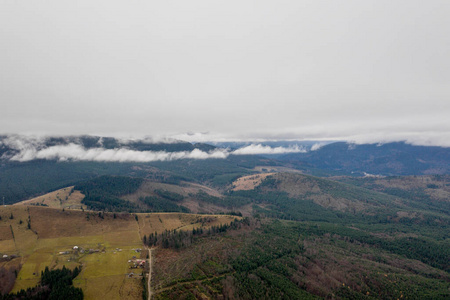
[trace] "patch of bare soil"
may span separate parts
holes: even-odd
[[[246,190],[251,190],[255,188],[262,183],[263,180],[269,176],[276,174],[274,173],[262,173],[264,174],[259,174],[244,176],[237,179],[237,180],[232,183],[233,189],[233,191]]]
[[[303,172],[299,170],[287,167],[277,166],[256,166],[254,169],[255,171],[265,173],[278,173],[282,172],[289,173],[298,173],[303,174]]]
[[[0,261],[0,295],[9,293],[12,289],[14,285],[16,277],[16,275],[20,270],[21,267],[20,262],[20,258],[16,258],[8,261]]]
[[[199,202],[197,199],[189,197],[189,198],[184,199],[181,205],[189,209],[191,213],[207,213],[212,214],[220,212],[224,213],[229,211],[231,210],[220,206],[209,203]]]
[[[200,191],[202,191],[212,196],[217,197],[222,197],[223,195],[218,191],[209,187],[202,185],[193,183],[189,183],[188,186],[183,187],[184,192],[187,194],[196,194]]]
[[[206,186],[198,184],[193,183],[183,182],[179,185],[168,184],[149,181],[145,181],[141,186],[135,193],[127,195],[120,197],[134,203],[138,203],[139,199],[144,197],[151,196],[157,196],[154,190],[163,190],[182,195],[187,197],[191,194],[196,194],[202,191],[212,196],[219,197],[223,196],[216,190]]]

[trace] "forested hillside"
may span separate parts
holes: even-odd
[[[190,247],[182,249],[162,249],[156,253],[157,264],[154,291],[156,299],[188,299],[205,295],[213,299],[227,298],[236,299],[318,299],[325,298],[348,299],[444,299],[449,297],[450,278],[448,266],[449,250],[448,243],[427,245],[418,243],[413,239],[402,239],[393,232],[381,237],[375,233],[354,229],[349,225],[345,226],[319,222],[296,222],[255,218],[235,229],[212,236],[199,236]],[[416,249],[411,254],[410,249]]]
[[[356,176],[362,176],[367,173],[381,175],[416,175],[439,174],[450,174],[450,148],[441,147],[419,146],[414,146],[401,142],[381,144],[363,144],[359,145],[342,142],[328,144],[312,152],[288,154],[278,159],[286,163],[290,163],[301,169],[310,170],[318,174],[327,171],[331,174],[338,174]]]

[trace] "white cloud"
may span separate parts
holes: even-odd
[[[306,149],[297,145],[296,146],[288,147],[274,147],[266,146],[259,144],[251,144],[251,145],[234,150],[231,154],[236,155],[244,155],[267,154],[276,154],[293,153],[306,152]]]
[[[2,159],[7,159],[14,161],[24,162],[38,159],[64,161],[86,161],[109,162],[140,162],[169,161],[183,159],[224,159],[231,155],[281,154],[285,153],[306,152],[305,148],[297,145],[289,147],[272,147],[259,144],[253,144],[231,151],[220,147],[208,152],[197,149],[190,151],[169,152],[163,151],[140,151],[131,149],[123,146],[112,149],[106,149],[102,147],[90,148],[86,148],[79,144],[77,138],[73,138],[71,142],[66,142],[60,145],[46,146],[46,142],[48,142],[49,137],[35,137],[14,135],[3,139],[2,142],[5,146],[10,147],[12,151],[3,155]]]
[[[259,145],[250,145],[231,152],[226,149],[218,149],[208,152],[197,149],[190,151],[173,152],[159,151],[138,151],[125,148],[108,149],[100,148],[95,148],[87,149],[80,145],[72,143],[66,145],[58,145],[40,149],[33,147],[24,147],[20,148],[18,153],[9,158],[13,161],[23,162],[38,159],[65,161],[86,161],[109,162],[140,162],[169,161],[183,159],[224,159],[231,155],[278,154],[300,152],[307,152],[304,148],[297,146],[285,148],[285,147],[274,147]]]
[[[319,150],[319,149],[325,145],[327,144],[324,143],[316,143],[313,145],[312,146],[310,150],[313,151]]]
[[[127,143],[131,141],[141,141],[140,139],[120,140],[118,148],[110,149],[103,149],[101,139],[96,148],[85,148],[80,144],[80,140],[76,137],[67,138],[61,137],[62,144],[47,146],[51,138],[43,136],[34,136],[12,135],[0,140],[0,144],[13,149],[3,154],[2,159],[23,162],[38,159],[64,161],[86,161],[109,162],[139,162],[170,161],[182,159],[224,159],[231,155],[260,155],[294,153],[304,153],[308,151],[305,147],[297,145],[286,147],[272,147],[259,143],[255,143],[233,150],[221,148],[217,148],[211,151],[204,151],[197,149],[190,151],[169,152],[163,151],[141,151],[130,149]],[[350,145],[370,143],[385,143],[397,141],[404,141],[409,144],[417,145],[450,147],[450,133],[446,132],[435,133],[424,131],[423,136],[413,132],[404,132],[400,134],[390,133],[382,131],[364,135],[354,135],[344,138],[336,136],[336,140],[346,140]],[[167,138],[147,138],[142,141],[149,143],[170,142],[175,140]],[[316,151],[331,141],[319,141],[311,146],[310,151]]]
[[[125,148],[110,149],[98,148],[87,149],[79,145],[71,143],[67,145],[61,145],[53,146],[39,150],[34,148],[30,148],[24,149],[10,158],[10,160],[23,162],[35,159],[40,159],[64,161],[86,161],[109,162],[142,162],[165,161],[184,159],[195,159],[224,158],[228,156],[227,152],[221,149],[209,152],[205,152],[198,149],[191,151],[172,152],[158,151],[138,151]]]
[[[187,140],[183,140],[176,137],[172,137],[159,135],[151,136],[146,135],[142,136],[135,136],[125,135],[123,136],[115,136],[119,143],[126,145],[135,142],[141,142],[145,144],[161,144],[159,143],[170,144],[177,143],[186,141]]]

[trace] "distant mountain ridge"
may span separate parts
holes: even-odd
[[[337,142],[322,147],[315,151],[311,151],[304,153],[297,153],[287,154],[279,158],[280,161],[291,164],[297,168],[307,170],[312,168],[334,172],[348,175],[363,176],[369,174],[389,176],[396,175],[417,175],[440,174],[450,174],[450,148],[430,146],[416,146],[407,144],[403,142],[396,142],[384,144],[363,144],[359,145],[342,142]]]
[[[77,159],[62,161],[48,155],[46,159],[32,159],[21,161],[11,159],[14,155],[22,154],[24,158],[27,150],[31,149],[31,153],[56,146],[66,146],[76,144],[78,148],[111,151],[107,149],[126,149],[140,151],[182,152],[190,153],[197,149],[207,153],[217,151],[230,151],[207,144],[192,144],[188,142],[172,140],[163,141],[141,140],[122,140],[114,138],[89,136],[31,138],[9,135],[11,136],[0,136],[0,201],[5,197],[5,203],[13,203],[33,197],[61,188],[73,185],[82,180],[90,179],[103,175],[117,175],[147,178],[160,182],[179,184],[180,180],[194,182],[214,186],[222,190],[240,176],[253,174],[276,167],[283,170],[298,170],[303,173],[321,177],[340,175],[347,175],[361,177],[374,175],[389,176],[450,174],[450,148],[411,145],[401,142],[382,144],[366,144],[358,145],[341,142],[337,142],[325,145],[314,151],[272,155],[231,155],[217,159],[185,159],[147,162],[91,161],[82,161]],[[281,142],[273,142],[270,147],[290,146]]]
[[[388,176],[413,175],[450,174],[450,148],[431,146],[417,146],[408,144],[404,142],[396,142],[381,144],[355,144],[344,142],[337,142],[326,144],[317,149],[313,141],[298,143],[305,148],[305,152],[300,152],[284,154],[259,154],[276,164],[298,169],[311,174],[320,176],[339,175],[351,175],[355,176],[378,175]],[[133,140],[123,140],[111,137],[89,136],[78,136],[34,138],[13,135],[9,136],[0,136],[0,160],[7,161],[15,155],[27,149],[40,150],[56,146],[77,145],[87,149],[127,149],[136,151],[173,152],[190,152],[197,149],[204,152],[223,151],[228,151],[248,145],[248,143],[193,143],[177,140],[153,140],[149,139]],[[294,145],[292,141],[265,142],[264,145],[272,147],[288,147]]]

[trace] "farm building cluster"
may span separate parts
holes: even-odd
[[[129,269],[144,269],[140,273],[136,271],[133,271],[125,275],[129,278],[144,276],[143,274],[144,274],[146,266],[147,266],[147,260],[145,259],[140,259],[135,257],[137,256],[133,256],[132,258],[128,260],[128,265]],[[137,249],[132,249],[135,250],[136,252],[140,252],[142,250],[136,251]]]
[[[72,250],[61,251],[57,254],[61,255],[74,254],[80,253],[78,254],[84,254],[101,253],[99,252],[105,253],[105,250],[96,249],[88,248],[90,249],[85,249],[81,247],[77,246],[73,246]]]
[[[146,260],[144,259],[140,259],[135,258],[128,260],[129,268],[132,269],[141,268],[145,268],[146,264]]]

